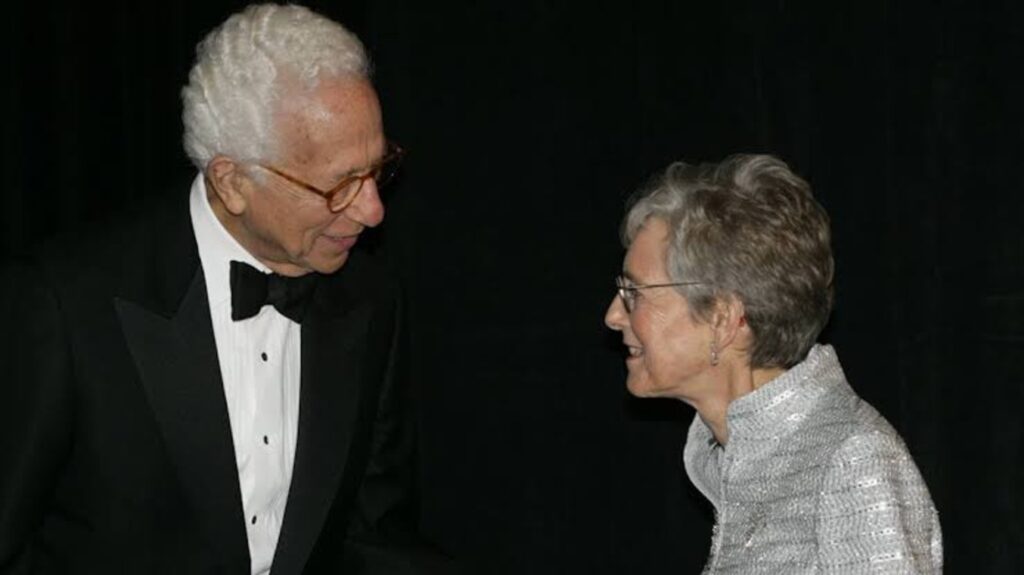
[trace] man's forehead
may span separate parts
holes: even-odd
[[[322,84],[312,92],[297,93],[285,98],[276,120],[279,134],[283,145],[292,149],[293,153],[319,155],[331,150],[361,146],[380,147],[380,150],[368,150],[373,154],[382,153],[384,145],[382,120],[376,95],[368,81],[351,78]]]
[[[315,106],[320,114],[341,114],[352,113],[363,108],[379,108],[376,92],[371,82],[364,77],[355,75],[344,75],[336,77],[325,77],[318,79],[315,85],[310,88],[301,83],[286,86],[282,91],[282,109],[286,112],[300,113]]]

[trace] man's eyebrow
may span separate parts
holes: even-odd
[[[373,167],[376,161],[369,164],[368,166],[351,168],[337,175],[336,178],[337,181],[348,178],[367,171]]]
[[[340,182],[360,173],[361,172],[365,171],[366,168],[351,168],[339,174],[334,177],[334,181]]]
[[[366,166],[362,167],[351,168],[344,172],[336,175],[335,180],[340,182],[342,180],[370,170],[380,163],[388,154],[387,150],[386,150]]]

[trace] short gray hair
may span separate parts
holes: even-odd
[[[754,336],[750,352],[751,367],[791,367],[803,359],[826,324],[832,307],[834,267],[829,219],[823,208],[813,197],[809,184],[791,171],[785,163],[773,156],[742,154],[731,156],[718,164],[690,165],[680,162],[671,165],[636,194],[622,226],[622,242],[628,246],[649,217],[663,220],[669,227],[666,269],[673,282],[692,281],[703,283],[676,288],[687,298],[695,320],[708,321],[718,300],[734,297],[744,304],[747,322]]]
[[[185,150],[193,163],[202,171],[215,155],[222,154],[240,161],[271,160],[277,153],[273,121],[277,105],[286,89],[297,87],[312,90],[324,75],[339,76],[350,74],[365,78],[369,76],[370,66],[364,47],[357,37],[339,24],[304,7],[292,5],[261,4],[250,6],[230,17],[198,44],[196,61],[189,75],[189,83],[182,89]]]

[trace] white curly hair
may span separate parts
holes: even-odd
[[[314,89],[321,78],[348,75],[369,78],[370,64],[363,45],[355,35],[339,24],[304,7],[294,5],[255,4],[231,16],[220,26],[209,33],[197,47],[197,57],[189,75],[189,83],[182,89],[185,151],[198,169],[204,170],[213,157],[219,154],[241,161],[273,161],[277,154],[273,122],[277,103],[286,91],[297,88],[307,91]]]

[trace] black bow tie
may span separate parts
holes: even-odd
[[[237,261],[230,261],[230,281],[232,301],[232,320],[237,321],[256,316],[264,305],[271,305],[281,314],[296,322],[301,323],[309,297],[315,285],[317,274],[311,273],[298,277],[286,277],[273,273],[265,274],[247,264]]]

